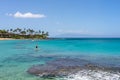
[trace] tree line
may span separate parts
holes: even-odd
[[[15,29],[1,30],[0,31],[0,38],[9,38],[22,39],[44,39],[48,38],[49,34],[49,33],[44,31],[38,30],[37,31],[29,28],[28,29],[24,28],[24,29],[17,28]]]

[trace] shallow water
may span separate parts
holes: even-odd
[[[12,40],[0,41],[0,80],[48,80],[50,79],[45,79],[31,75],[26,72],[30,66],[31,67],[33,65],[40,64],[44,64],[48,61],[63,57],[68,58],[66,57],[74,58],[78,58],[90,61],[100,65],[103,65],[113,67],[120,67],[120,39],[57,39],[55,40],[33,40],[35,41],[29,40]],[[118,73],[111,73],[99,71],[82,71],[80,72],[73,75],[74,74],[72,74],[66,78],[61,78],[64,80],[64,79],[71,80],[112,80],[120,80],[120,74]],[[37,44],[39,48],[37,49],[35,49],[35,47]],[[100,76],[103,76],[107,78],[105,78],[101,77],[101,79]],[[95,75],[96,78],[92,79]],[[92,76],[88,76],[87,76],[88,74],[91,75]],[[53,80],[55,79],[51,79],[49,80]],[[59,77],[58,79],[60,79]]]

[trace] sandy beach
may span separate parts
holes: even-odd
[[[11,38],[0,38],[0,40],[14,40]]]

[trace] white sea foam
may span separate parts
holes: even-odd
[[[87,70],[83,70],[81,71],[77,72],[79,73],[73,74],[70,75],[63,79],[66,80],[120,80],[120,73],[115,73],[103,71]]]

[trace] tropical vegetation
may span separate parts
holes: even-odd
[[[0,31],[0,38],[8,38],[21,39],[47,39],[49,35],[49,33],[44,31],[38,30],[36,31],[32,29],[28,29],[24,28],[24,29],[17,28],[15,29],[1,30]]]

